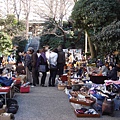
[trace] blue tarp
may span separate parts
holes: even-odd
[[[0,76],[0,82],[1,86],[11,86],[11,85],[13,82],[12,78],[9,78]]]

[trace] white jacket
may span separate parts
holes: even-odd
[[[49,59],[48,57],[49,64],[55,65],[56,67],[57,63],[58,54],[54,52],[50,52],[49,55]]]

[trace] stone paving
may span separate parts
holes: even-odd
[[[56,88],[58,87],[44,87],[36,86],[38,87],[31,88],[31,89],[30,93],[16,93],[15,98],[18,102],[19,106],[19,109],[16,115],[15,116],[15,120],[79,120],[77,119],[86,120],[101,120],[99,119],[106,120],[120,120],[120,111],[116,111],[115,113],[115,117],[108,116],[106,115],[102,116],[99,118],[77,118],[74,113],[74,110],[69,101],[68,97],[65,93],[64,91],[60,91]],[[48,82],[48,77],[46,80],[46,86]]]

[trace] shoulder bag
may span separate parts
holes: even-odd
[[[58,69],[56,68],[58,67],[52,64],[50,64],[50,69],[54,70]]]
[[[41,72],[46,72],[46,65],[39,65],[38,71]]]

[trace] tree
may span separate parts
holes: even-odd
[[[22,0],[24,11],[25,15],[24,13],[25,17],[26,23],[25,21],[26,25],[26,39],[28,39],[29,25],[29,16],[31,8],[31,1],[33,0]]]
[[[13,0],[2,0],[0,1],[1,15],[5,17],[7,14],[13,14],[14,13],[13,4]]]
[[[115,50],[120,50],[120,21],[115,21],[113,22],[109,25],[103,28],[101,32],[100,32],[96,35],[94,37],[95,40],[98,40],[99,45],[101,42],[102,46],[100,47],[101,51],[104,53],[103,54],[111,52]],[[103,51],[101,50],[103,49],[105,50]],[[107,48],[105,49],[103,48]]]
[[[23,21],[19,21],[19,25],[18,22],[18,20],[16,19],[14,15],[7,15],[6,19],[1,19],[0,21],[0,25],[4,27],[0,30],[8,34],[11,38],[11,40],[14,36],[18,35],[22,35],[22,33],[25,29],[25,26]]]
[[[63,26],[63,20],[66,19],[68,21],[69,18],[68,17],[70,14],[70,12],[74,3],[72,0],[41,0],[43,1],[34,2],[35,6],[34,4],[35,8],[34,9],[34,14],[35,12],[37,16],[38,15],[42,20],[46,21],[44,25],[46,25],[46,28],[48,28],[49,24],[53,26],[52,27],[43,31],[42,34],[43,35],[49,34],[53,35],[52,34],[58,37],[63,37],[64,43],[66,43],[66,37],[67,31],[66,31],[62,28]],[[59,31],[61,31],[61,34],[56,34],[56,32],[59,28]],[[45,7],[42,7],[43,6]],[[45,26],[44,27],[45,29]]]
[[[14,5],[13,3],[14,11],[17,17],[18,23],[19,25],[21,10],[22,12],[22,0],[13,0]]]
[[[12,48],[12,42],[8,35],[2,32],[0,32],[0,53],[3,54],[9,54],[9,52]]]
[[[116,19],[120,19],[119,12],[120,14],[120,5],[117,0],[80,0],[76,2],[72,12],[72,17],[75,23],[74,23],[76,28],[81,28],[85,30],[87,32],[88,36],[89,48],[90,48],[91,56],[92,58],[96,57],[95,48],[93,44],[93,43],[90,38],[95,34],[102,30],[102,28],[108,25],[113,21]]]

